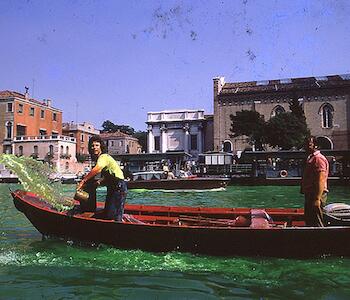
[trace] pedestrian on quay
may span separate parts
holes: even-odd
[[[110,155],[106,153],[106,148],[102,139],[98,136],[92,136],[89,141],[89,152],[93,161],[97,164],[92,169],[82,180],[78,185],[77,190],[83,189],[86,184],[89,194],[96,208],[96,189],[99,185],[103,185],[107,187],[107,193],[105,203],[104,211],[106,219],[113,219],[117,221],[122,221],[127,192],[127,186],[122,170],[118,164]],[[101,179],[97,180],[94,179],[97,174],[101,174]]]
[[[321,154],[318,148],[316,137],[310,136],[305,141],[304,149],[308,155],[305,168],[303,173],[301,185],[301,193],[303,193],[305,198],[304,207],[304,213],[306,226],[324,227],[323,218],[323,214],[322,210],[326,202],[328,190],[327,182],[329,170],[329,164],[325,156]]]

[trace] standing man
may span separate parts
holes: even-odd
[[[321,154],[318,148],[316,137],[311,136],[306,139],[304,148],[308,155],[305,168],[302,179],[301,186],[301,193],[305,195],[304,212],[306,226],[324,227],[322,209],[326,202],[328,190],[327,183],[329,168],[329,164],[325,156]]]
[[[113,219],[120,222],[122,219],[127,192],[127,185],[124,179],[123,173],[117,162],[107,153],[103,142],[99,136],[92,136],[89,141],[89,150],[92,160],[96,162],[96,164],[88,174],[82,179],[77,188],[82,189],[86,183],[92,180],[97,174],[101,173],[102,180],[97,182],[95,189],[100,184],[107,186],[107,192],[104,211],[107,219]]]

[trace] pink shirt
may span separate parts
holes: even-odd
[[[320,151],[315,151],[314,153],[309,155],[307,159],[302,181],[302,192],[305,193],[315,192],[317,190],[318,182],[318,172],[325,172],[326,176],[324,191],[328,192],[327,182],[329,170],[329,164],[325,156],[320,153]]]

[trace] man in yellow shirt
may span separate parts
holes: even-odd
[[[105,203],[105,214],[107,219],[113,219],[117,221],[122,221],[122,219],[127,192],[127,185],[124,179],[123,173],[117,162],[108,154],[106,152],[104,144],[102,140],[99,136],[92,136],[89,141],[89,150],[92,160],[96,162],[96,164],[93,168],[83,179],[78,185],[78,189],[82,189],[87,182],[92,179],[98,174],[101,173],[102,177],[102,181],[98,181],[97,185],[102,184],[107,186],[107,193]]]

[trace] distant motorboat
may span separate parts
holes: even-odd
[[[62,173],[64,174],[58,173],[54,173],[56,174],[52,174],[49,179],[53,182],[60,182],[64,184],[74,184],[80,181],[81,179],[77,174],[71,173]]]
[[[18,183],[19,181],[18,176],[14,174],[10,174],[6,175],[0,174],[0,183]]]
[[[12,173],[10,170],[6,169],[4,165],[2,164],[0,164],[0,183],[18,183],[19,181],[19,180],[17,175]]]
[[[224,190],[230,180],[226,178],[214,177],[203,177],[191,176],[176,178],[172,179],[164,178],[165,175],[163,171],[145,171],[133,173],[133,178],[128,183],[128,189],[138,189],[161,190],[188,191],[213,190]]]

